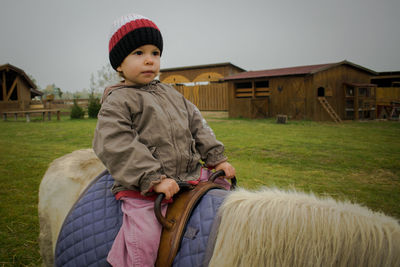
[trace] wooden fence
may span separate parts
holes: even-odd
[[[58,99],[56,100],[50,100],[52,101],[45,100],[41,100],[19,101],[0,101],[0,113],[10,111],[26,111],[30,110],[32,106],[38,105],[42,105],[43,109],[56,109],[61,110],[61,114],[65,115],[69,114],[73,105],[74,101],[73,99]],[[89,99],[76,99],[77,104],[81,107],[86,110],[88,106]],[[17,116],[24,116],[23,112]],[[34,117],[38,114],[33,114]]]
[[[207,85],[184,86],[186,85],[174,85],[175,88],[187,99],[197,106],[202,111],[228,111],[228,88],[227,83],[211,83]],[[0,101],[0,111],[5,110],[25,110],[21,107],[29,107],[29,105],[42,104],[47,108],[60,109],[64,115],[68,113],[73,105],[74,99],[55,99],[50,101],[44,100],[33,100],[25,102],[17,101],[7,101],[9,102]],[[89,99],[75,99],[80,107],[87,109],[89,101]]]
[[[174,85],[175,89],[181,93],[187,99],[198,107],[202,111],[228,111],[228,88],[227,83],[211,83],[207,85],[183,86],[185,85]]]
[[[74,100],[74,99],[57,99],[52,101],[51,102],[51,106],[56,108],[63,109],[69,109],[73,106]],[[79,106],[83,108],[87,108],[88,107],[89,99],[75,99],[78,105]]]

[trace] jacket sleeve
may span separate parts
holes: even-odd
[[[154,158],[147,146],[140,142],[140,138],[137,132],[133,127],[131,118],[130,109],[122,103],[114,100],[110,95],[102,105],[101,109],[98,116],[98,120],[94,136],[93,145],[94,151],[107,168],[115,180],[128,189],[139,191],[144,195],[148,192],[153,185],[159,183],[165,177],[161,172],[161,165],[158,160]]]
[[[202,116],[200,112],[196,106],[189,101],[185,99],[186,104],[189,116],[189,127],[196,144],[196,149],[200,152],[201,158],[205,163],[207,167],[214,167],[220,163],[227,161],[227,157],[224,156],[224,146],[221,142],[217,140],[215,135],[213,131],[209,126],[206,121]]]

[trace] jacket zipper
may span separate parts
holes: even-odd
[[[175,155],[176,155],[176,171],[175,178],[179,180],[181,180],[181,178],[177,175],[179,175],[180,163],[182,160],[182,156],[178,151],[177,145],[176,138],[174,134],[175,131],[174,130],[173,121],[169,111],[168,110],[164,110],[167,115],[168,118],[171,126],[170,128],[171,136],[173,142]],[[165,100],[161,93],[157,92],[157,90],[152,91],[150,92],[154,92],[155,98],[156,96],[157,101],[162,108],[162,103],[159,102],[165,102]],[[178,159],[178,155],[181,155],[179,156],[180,160]]]

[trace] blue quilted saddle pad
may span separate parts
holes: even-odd
[[[109,251],[122,223],[122,214],[120,202],[116,200],[110,189],[114,181],[110,174],[105,171],[94,180],[88,187],[66,217],[59,235],[55,253],[55,266],[110,266],[106,260]]]
[[[111,191],[114,180],[109,173],[105,171],[94,180],[88,187],[66,217],[59,235],[55,253],[55,266],[72,266],[76,267],[83,266],[110,266],[106,259],[115,238],[122,224],[122,214],[120,201],[117,201]],[[208,192],[199,202],[193,212],[186,226],[180,248],[174,260],[173,266],[207,266],[207,253],[210,247],[209,236],[214,227],[217,211],[229,191],[214,189]]]
[[[175,267],[187,267],[208,266],[208,261],[210,260],[215,240],[211,240],[216,236],[209,236],[213,230],[217,230],[218,225],[218,217],[217,212],[223,201],[229,192],[221,189],[212,189],[201,199],[195,208],[186,226],[179,250],[174,260],[173,265]]]

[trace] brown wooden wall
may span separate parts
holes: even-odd
[[[173,86],[187,99],[198,107],[202,111],[228,111],[228,88],[226,83],[211,83],[207,85],[186,86],[178,85]]]
[[[256,79],[255,81],[269,80],[269,89],[270,97],[236,98],[234,93],[235,87],[234,82],[229,82],[229,92],[230,100],[229,116],[232,117],[257,118],[268,117],[275,117],[276,115],[283,114],[288,115],[292,118],[297,119],[303,119],[305,116],[305,102],[306,88],[307,84],[310,84],[309,79],[306,79],[302,76],[296,76],[292,77],[278,77],[266,79]],[[250,82],[254,80],[242,80],[240,82]]]
[[[376,90],[376,99],[377,105],[391,105],[391,102],[400,102],[400,87],[377,87]]]
[[[306,92],[310,85],[310,79],[303,76],[296,76],[292,77],[280,77],[274,78],[270,80],[271,95],[270,104],[270,116],[274,117],[277,115],[282,114],[287,115],[294,119],[304,119],[306,116]]]

